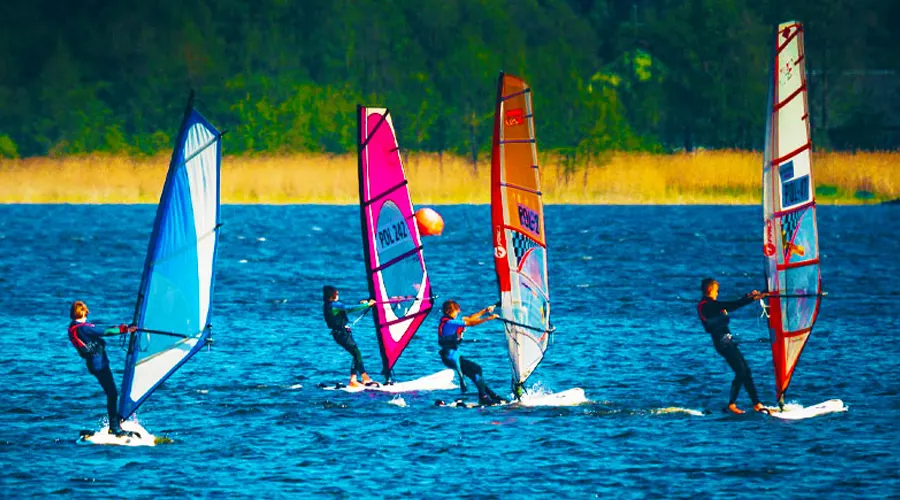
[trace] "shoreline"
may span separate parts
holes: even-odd
[[[545,207],[575,206],[644,207],[658,206],[663,207],[694,206],[742,206],[751,207],[760,205],[761,200],[754,203],[736,202],[654,202],[561,202],[544,203]],[[64,205],[81,206],[95,205],[124,206],[156,206],[159,202],[136,202],[114,201],[93,202],[89,201],[78,202],[66,201],[41,202],[33,201],[6,201],[0,200],[0,206],[60,206]],[[357,207],[359,202],[290,202],[230,202],[222,201],[221,206],[299,206],[322,207]],[[853,200],[840,200],[816,201],[816,206],[867,206],[900,205],[900,199],[879,201]],[[453,203],[449,202],[435,203],[424,201],[422,203],[414,202],[414,209],[427,207],[470,206],[490,206],[489,201],[481,202],[467,202]]]
[[[542,190],[546,205],[755,205],[760,203],[762,153],[724,150],[660,155],[637,153],[610,153],[603,161],[573,166],[552,152],[540,154],[539,161],[542,166]],[[157,204],[170,160],[166,155],[143,158],[96,154],[76,157],[0,160],[0,204]],[[221,200],[224,205],[358,205],[357,159],[355,155],[296,154],[273,156],[224,156],[221,177]],[[870,205],[900,199],[900,152],[813,153],[817,203],[821,205]],[[403,157],[414,205],[488,204],[490,199],[490,161],[485,153],[475,166],[464,157],[411,152]]]

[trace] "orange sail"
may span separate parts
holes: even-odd
[[[547,254],[540,172],[538,164],[531,92],[531,88],[519,78],[501,73],[499,78],[493,137],[491,186],[492,234],[496,270],[501,300],[501,316],[504,320],[511,364],[513,389],[519,394],[524,383],[542,360],[549,343],[550,331],[550,307],[547,266]]]

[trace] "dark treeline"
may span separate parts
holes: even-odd
[[[15,0],[0,5],[0,156],[60,155],[96,151],[147,155],[168,149],[189,89],[195,87],[208,115],[229,131],[227,152],[346,152],[354,150],[356,102],[391,107],[404,149],[478,156],[489,148],[497,73],[502,69],[525,78],[533,86],[540,146],[579,163],[611,150],[664,151],[699,148],[760,148],[773,24],[794,18],[805,24],[814,137],[818,148],[897,148],[900,93],[900,2],[885,0],[587,0],[205,0],[105,1]]]

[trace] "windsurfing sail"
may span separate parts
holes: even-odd
[[[155,218],[133,319],[138,331],[130,335],[119,405],[120,416],[126,418],[133,414],[156,388],[205,345],[209,335],[216,253],[218,240],[220,197],[221,134],[193,106],[192,92],[178,135]]]
[[[512,371],[513,388],[518,396],[525,382],[542,360],[549,343],[551,333],[546,244],[540,173],[537,156],[531,89],[521,78],[500,73],[495,113],[492,153],[491,193],[492,234],[496,271],[500,294],[501,316],[504,322]]]
[[[774,56],[767,105],[767,120],[763,170],[764,266],[767,289],[771,295],[768,299],[769,329],[774,364],[777,400],[783,404],[784,396],[817,317],[822,296],[814,183],[811,162],[811,143],[802,27],[797,21],[779,24],[775,35]]]
[[[358,136],[359,198],[364,252],[370,296],[377,302],[372,309],[383,365],[382,373],[390,381],[394,365],[433,307],[433,298],[424,259],[421,239],[415,219],[407,181],[404,171],[394,126],[388,109],[358,106],[359,132]]]

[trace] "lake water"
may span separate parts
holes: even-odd
[[[68,305],[76,298],[87,301],[96,324],[117,324],[131,319],[155,206],[28,206],[0,205],[0,306],[7,349],[0,359],[0,484],[4,497],[57,494],[81,498],[188,496],[486,498],[699,497],[881,497],[900,494],[898,411],[900,395],[900,323],[899,206],[821,207],[819,219],[823,277],[828,295],[786,399],[809,405],[833,398],[843,398],[850,412],[787,423],[759,415],[723,415],[732,375],[696,319],[699,279],[712,275],[721,282],[723,299],[762,287],[761,214],[758,207],[550,206],[546,214],[553,320],[558,332],[546,359],[529,382],[556,391],[581,386],[593,403],[574,408],[435,408],[434,398],[453,399],[455,391],[404,395],[407,408],[388,404],[389,394],[328,392],[315,387],[318,382],[345,380],[350,357],[334,343],[321,318],[321,285],[339,286],[345,301],[367,297],[357,207],[320,206],[224,206],[213,319],[215,344],[192,359],[141,407],[137,417],[153,434],[170,436],[175,443],[149,448],[76,446],[79,429],[98,429],[105,410],[102,391],[66,339]],[[439,300],[455,298],[468,314],[497,300],[487,206],[437,206],[447,223],[444,236],[425,239],[427,264]],[[732,324],[765,402],[775,402],[769,345],[752,341],[769,336],[756,304],[733,313]],[[469,330],[464,354],[482,365],[490,385],[507,393],[509,370],[501,324],[489,323]],[[415,378],[442,369],[434,336],[439,316],[434,310],[395,368],[397,379]],[[372,322],[365,317],[353,331],[371,373],[381,369]],[[708,416],[658,415],[652,410],[672,406],[711,411]],[[123,352],[116,346],[109,350],[116,379],[120,383]],[[740,406],[751,406],[742,392]]]

